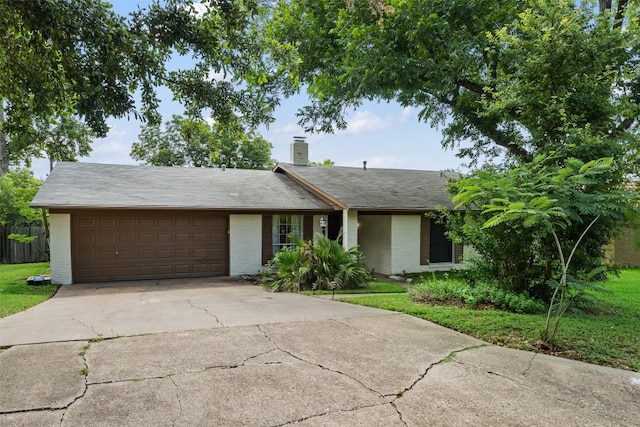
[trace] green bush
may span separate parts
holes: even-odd
[[[330,290],[335,282],[335,289],[355,289],[363,286],[370,278],[370,272],[362,261],[362,253],[355,247],[345,250],[341,244],[336,241],[317,235],[315,241],[306,241],[298,240],[295,248],[285,248],[277,253],[270,262],[264,282],[267,288],[276,292],[286,291],[293,292],[304,290]]]
[[[485,284],[474,286],[457,281],[436,279],[437,280],[428,280],[420,283],[412,290],[412,299],[417,302],[431,302],[435,301],[440,302],[458,303],[463,304],[470,308],[475,308],[481,304],[491,304],[498,308],[509,311],[519,313],[545,313],[546,307],[544,303],[530,297],[524,293],[520,294]]]

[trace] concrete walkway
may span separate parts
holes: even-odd
[[[409,316],[321,299],[287,294],[272,294],[238,280],[208,280],[123,283],[118,285],[65,287],[52,299],[21,314],[0,320],[0,345],[10,347],[0,354],[0,425],[87,426],[91,425],[224,426],[278,426],[296,424],[307,426],[407,426],[495,425],[632,426],[640,421],[640,374],[498,347]]]

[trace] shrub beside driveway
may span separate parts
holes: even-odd
[[[38,274],[47,274],[49,267],[49,263],[33,263],[31,264],[0,264],[0,318],[25,310],[50,298],[58,290],[58,285],[33,286],[29,286],[25,283],[27,277]]]
[[[620,277],[613,277],[604,284],[605,288],[612,292],[612,296],[600,296],[601,300],[596,306],[587,311],[572,313],[563,318],[555,347],[551,350],[544,352],[558,356],[633,371],[640,371],[640,336],[637,330],[640,323],[640,269],[622,270]],[[436,306],[412,301],[411,295],[371,296],[345,299],[346,302],[401,312],[422,318],[497,345],[532,351],[542,351],[538,346],[541,332],[544,327],[545,314],[520,314],[497,310],[477,310],[452,306]]]

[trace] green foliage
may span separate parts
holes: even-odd
[[[453,148],[465,140],[473,145],[461,149],[459,155],[474,160],[505,153],[516,161],[529,161],[538,154],[554,151],[585,160],[628,154],[622,146],[633,147],[637,154],[637,135],[638,127],[634,125],[640,115],[640,70],[637,65],[640,42],[639,8],[636,2],[614,2],[618,10],[598,10],[593,1],[550,0],[466,1],[436,0],[432,1],[412,0],[388,2],[392,9],[372,12],[364,3],[338,0],[294,0],[278,3],[270,27],[273,34],[296,47],[300,60],[291,70],[307,88],[313,103],[300,111],[301,123],[307,130],[330,131],[345,127],[344,111],[372,99],[391,100],[420,109],[419,117],[443,128],[443,146]]]
[[[251,132],[247,132],[236,122],[225,125],[210,125],[203,120],[174,115],[171,121],[166,122],[164,131],[157,125],[150,125],[143,127],[139,136],[139,140],[132,145],[131,157],[136,160],[140,160],[155,166],[181,166],[212,167],[224,165],[231,168],[250,169],[268,169],[272,166],[271,157],[271,144],[261,137]]]
[[[363,254],[354,247],[346,249],[337,241],[316,235],[315,241],[308,241],[296,240],[296,248],[284,248],[276,254],[269,264],[269,274],[265,281],[266,287],[277,292],[285,291],[294,292],[305,290],[331,290],[335,285],[335,289],[355,289],[363,286],[370,278],[370,272],[361,260]]]
[[[160,124],[158,88],[166,86],[192,117],[205,112],[217,123],[226,123],[240,118],[251,127],[272,121],[271,111],[278,104],[281,89],[290,94],[292,79],[286,76],[284,65],[290,63],[292,45],[264,37],[264,23],[272,5],[262,1],[234,2],[203,1],[196,5],[185,0],[155,2],[124,17],[115,13],[109,3],[90,0],[50,0],[46,1],[0,1],[0,76],[0,90],[2,105],[8,119],[0,132],[23,138],[33,133],[33,120],[76,115],[100,137],[108,132],[107,118],[133,115],[154,124]],[[176,69],[174,58],[191,57],[196,64],[188,69]]]
[[[606,158],[585,162],[572,158],[566,159],[563,166],[556,166],[552,158],[538,156],[530,163],[495,175],[480,171],[453,184],[455,194],[453,198],[458,208],[465,206],[470,210],[469,216],[480,216],[481,231],[503,226],[508,230],[535,229],[538,234],[537,250],[531,252],[531,256],[548,256],[541,259],[561,277],[558,281],[551,279],[553,271],[548,272],[547,283],[554,285],[542,338],[546,343],[551,344],[556,336],[560,320],[578,299],[587,295],[588,283],[605,270],[599,266],[604,242],[600,242],[599,252],[589,258],[589,253],[583,253],[583,258],[592,264],[578,262],[572,263],[582,241],[601,218],[622,224],[628,215],[636,215],[637,195],[620,186],[610,188],[609,192],[590,191],[590,186],[597,186],[607,175],[612,167],[612,158]],[[573,231],[582,230],[574,240],[562,232],[574,224]],[[590,274],[580,280],[571,279],[584,270]],[[523,242],[530,245],[535,242]],[[555,258],[551,257],[555,250]]]
[[[325,159],[324,161],[320,162],[315,162],[311,161],[310,160],[309,165],[324,166],[334,166],[335,164],[335,162],[330,159]]]
[[[451,234],[454,239],[473,246],[481,256],[472,262],[484,280],[489,279],[518,292],[525,291],[539,297],[545,296],[544,283],[555,274],[561,275],[561,258],[558,254],[558,248],[552,234],[557,233],[563,252],[568,254],[580,237],[587,224],[599,215],[598,223],[584,239],[585,243],[576,250],[570,272],[575,275],[579,271],[589,271],[601,264],[604,246],[615,235],[616,229],[626,222],[629,216],[634,216],[634,205],[637,195],[620,185],[612,186],[605,194],[600,187],[601,183],[606,182],[614,166],[611,159],[584,162],[571,158],[556,166],[557,159],[540,156],[529,163],[503,171],[492,169],[480,170],[451,184],[451,191],[455,203],[466,208],[464,218],[451,214]]]
[[[640,322],[640,269],[630,269],[621,271],[620,276],[611,278],[606,282],[606,286],[613,294],[601,296],[595,306],[588,310],[569,312],[563,320],[563,326],[557,335],[553,355],[634,371],[640,371],[640,343],[637,332],[637,326]],[[401,312],[431,321],[441,325],[497,345],[539,352],[547,350],[539,347],[540,331],[544,326],[546,316],[542,314],[521,314],[495,310],[477,310],[447,306],[436,306],[413,302],[409,295],[379,295],[344,299],[345,302]]]
[[[42,223],[41,211],[29,207],[29,205],[42,183],[33,177],[30,171],[23,169],[21,170],[13,170],[4,175],[0,175],[0,225],[11,225],[18,226],[37,225]]]
[[[363,287],[352,289],[321,290],[301,291],[300,294],[311,295],[329,295],[333,294],[337,295],[342,294],[366,294],[373,293],[371,294],[384,293],[406,293],[408,288],[397,283],[380,281],[376,280],[364,284]]]
[[[37,117],[32,128],[25,127],[19,132],[8,135],[7,148],[10,162],[14,164],[22,161],[29,168],[33,158],[48,158],[51,162],[64,161],[76,161],[78,157],[89,155],[92,150],[91,144],[94,134],[90,128],[72,116],[50,118]]]
[[[470,308],[475,308],[483,304],[490,304],[500,309],[517,313],[545,313],[545,303],[532,298],[526,294],[519,294],[492,286],[484,284],[473,286],[459,281],[438,279],[424,281],[420,283],[411,291],[412,299],[417,302],[461,303]]]

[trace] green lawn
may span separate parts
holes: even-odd
[[[366,287],[357,289],[339,289],[335,290],[335,294],[358,294],[362,293],[366,294],[371,293],[407,293],[407,288],[397,283],[391,282],[377,281],[367,283]],[[299,293],[306,295],[331,295],[332,291],[319,290],[312,293],[312,291],[302,291]]]
[[[640,269],[623,270],[619,278],[613,277],[605,285],[614,295],[603,297],[597,314],[577,313],[567,315],[561,322],[555,349],[551,354],[598,364],[640,372],[640,334],[638,330],[640,326]],[[476,310],[442,306],[433,306],[413,303],[408,295],[368,296],[345,299],[346,302],[402,312],[425,319],[492,343],[509,347],[535,351],[540,351],[536,344],[544,327],[545,315],[518,314],[495,310]]]
[[[36,286],[27,286],[25,280],[26,278],[35,274],[48,274],[49,263],[34,263],[32,264],[0,264],[0,318],[25,310],[46,300],[52,296],[58,288],[58,285]]]

